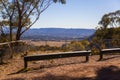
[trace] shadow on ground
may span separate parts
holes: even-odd
[[[50,74],[51,73],[44,75],[46,76],[38,77],[40,76],[36,77],[31,77],[30,80],[120,80],[120,68],[119,68],[115,66],[110,66],[108,67],[103,67],[100,69],[96,71],[96,77],[76,77],[62,76],[58,76]],[[25,80],[28,78],[11,78],[9,79],[4,79],[7,80]]]
[[[83,78],[75,77],[61,76],[56,76],[49,74],[45,75],[47,76],[41,77],[35,77],[31,79],[34,80],[95,80],[95,79],[87,77]]]
[[[87,61],[82,61],[80,62],[69,63],[63,64],[53,65],[55,64],[49,65],[40,65],[40,67],[27,68],[23,68],[19,70],[16,72],[14,72],[7,75],[10,75],[18,74],[23,73],[30,72],[43,69],[46,68],[51,68],[58,67],[66,65],[72,65],[82,63],[87,63]]]
[[[101,60],[97,60],[100,61],[105,61],[115,58],[120,58],[120,55],[116,55],[118,56],[113,56],[108,58],[104,58]]]
[[[97,75],[96,80],[120,80],[120,68],[119,68],[115,66],[110,66],[108,67],[104,67],[97,71],[96,72]]]

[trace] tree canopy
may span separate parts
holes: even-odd
[[[118,11],[108,13],[108,14],[103,15],[103,16],[100,22],[99,23],[98,30],[97,28],[96,34],[99,39],[111,39],[116,37],[114,36],[117,36],[116,39],[118,38],[119,40],[120,38],[119,34],[120,36],[120,10],[116,10]]]
[[[109,41],[111,45],[117,44],[115,45],[120,45],[120,10],[116,10],[118,11],[108,13],[108,14],[103,15],[103,16],[100,22],[99,21],[99,25],[96,31],[95,36],[93,39],[94,41],[92,42],[96,42],[99,43],[99,41],[103,41],[106,40],[108,44]]]
[[[13,29],[16,29],[16,33],[14,33],[16,36],[16,40],[20,40],[21,35],[26,31],[40,18],[40,14],[44,12],[50,5],[54,3],[59,2],[63,4],[67,3],[66,2],[65,0],[0,0],[0,8],[1,12],[0,13],[0,17],[1,21],[0,22],[4,24],[2,25],[6,25],[5,26],[9,27],[10,41],[14,40],[13,39],[13,35],[12,37],[13,31]]]
[[[107,28],[120,27],[120,10],[117,10],[117,11],[109,13],[104,15],[99,23],[100,24],[102,28]]]

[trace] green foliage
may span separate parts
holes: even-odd
[[[90,45],[89,44],[89,41],[85,40],[81,41],[70,41],[72,42],[68,44],[63,47],[63,50],[70,51],[77,51],[86,50],[86,46]]]
[[[101,48],[109,48],[110,46],[113,47],[120,47],[120,10],[114,12],[112,12],[104,15],[99,23],[100,25],[97,29],[95,33],[95,35],[92,42],[100,44]]]
[[[120,10],[116,10],[118,11],[112,12],[109,13],[104,15],[99,23],[101,26],[101,27],[105,29],[109,27],[120,27]]]
[[[0,37],[0,43],[5,42],[7,42],[8,38],[7,40],[7,35],[3,34],[1,34]]]
[[[96,55],[100,54],[100,49],[98,47],[94,46],[91,48],[92,55]]]
[[[113,12],[112,12],[104,15],[99,23],[100,25],[98,29],[96,31],[94,39],[93,37],[93,42],[94,42],[98,43],[102,45],[102,48],[108,47],[106,46],[109,44],[115,47],[115,46],[118,47],[119,47],[119,43],[120,41],[115,41],[120,39],[120,10],[117,11]],[[107,39],[107,41],[103,41],[106,40]]]
[[[67,3],[66,2],[66,0],[52,0],[56,3],[57,2],[59,2],[63,4]]]
[[[96,30],[96,31],[95,35],[98,40],[107,39],[120,39],[120,27],[116,27],[118,28],[108,28],[104,30],[105,29],[100,29]]]
[[[9,42],[10,41],[9,34],[0,34],[0,43]],[[12,34],[13,38],[12,36],[12,39],[15,40],[15,34]]]

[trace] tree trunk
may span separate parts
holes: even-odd
[[[21,20],[22,20],[21,12],[19,12],[19,16],[18,27],[16,36],[16,40],[20,40],[21,35],[22,25],[21,26],[22,22]]]
[[[10,41],[12,41],[12,20],[11,22],[12,19],[10,17]]]
[[[22,27],[21,24],[21,17],[18,23],[18,29],[16,35],[16,40],[20,40]]]
[[[19,40],[20,40],[21,35],[20,31],[21,33],[21,29],[18,29],[16,36],[16,41]]]

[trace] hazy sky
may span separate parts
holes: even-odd
[[[31,27],[34,28],[52,28],[50,27],[55,28],[91,28],[95,29],[95,28],[103,15],[107,13],[112,12],[118,10],[120,10],[120,0],[66,0],[66,4],[64,5],[58,3],[56,4],[52,4],[46,11],[42,13],[40,19]]]

